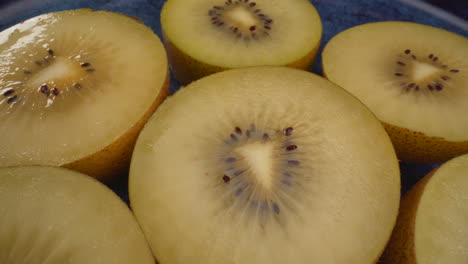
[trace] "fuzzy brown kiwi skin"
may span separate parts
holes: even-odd
[[[132,153],[138,136],[142,128],[150,117],[169,94],[169,71],[167,69],[166,78],[159,94],[151,106],[141,118],[130,128],[122,135],[104,148],[88,156],[76,161],[62,165],[62,167],[74,170],[86,174],[95,178],[104,183],[108,183],[117,178],[128,174],[128,170]]]
[[[428,136],[421,132],[418,132],[403,128],[383,122],[382,122],[396,150],[398,158],[402,161],[406,162],[433,163],[444,162],[461,155],[468,153],[468,141],[462,141],[456,142],[452,141],[448,141],[441,137],[434,137]]]
[[[416,217],[419,204],[427,184],[439,167],[434,169],[425,176],[403,197],[397,222],[392,234],[390,241],[385,250],[379,263],[386,264],[417,264],[415,253],[415,246],[414,242]]]
[[[220,72],[229,69],[229,68],[222,67],[205,63],[195,59],[182,51],[172,42],[163,31],[163,41],[168,55],[168,59],[175,79],[184,85],[188,84],[193,81],[217,72]],[[314,61],[320,44],[320,39],[314,48],[307,54],[303,57],[297,60],[282,66],[290,67],[305,70],[309,69]]]

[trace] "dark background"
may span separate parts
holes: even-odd
[[[425,2],[432,4],[441,8],[462,18],[466,20],[468,20],[468,0],[425,0]],[[21,1],[23,0],[0,0],[0,8],[9,3]],[[388,0],[391,1],[396,1],[394,0]],[[36,0],[39,1],[41,0]]]

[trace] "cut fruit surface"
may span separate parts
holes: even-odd
[[[405,161],[416,162],[440,162],[468,152],[468,60],[468,38],[434,27],[407,22],[395,22],[391,21],[365,24],[343,31],[332,39],[326,46],[323,53],[323,70],[328,79],[348,90],[370,108],[385,125],[395,146],[399,158]]]
[[[466,226],[468,219],[468,155],[463,155],[449,161],[428,175],[415,186],[403,199],[401,213],[390,243],[383,257],[384,263],[418,264],[440,263],[463,264],[468,263],[468,230]]]
[[[40,15],[0,32],[0,120],[0,167],[24,165],[45,165],[64,166],[84,172],[101,179],[107,179],[127,169],[136,137],[143,124],[168,92],[168,66],[165,50],[159,38],[146,26],[124,15],[103,11],[94,12],[86,9]]]
[[[193,82],[162,104],[145,126],[137,141],[130,168],[129,191],[131,206],[148,239],[158,261],[169,264],[190,263],[324,263],[375,263],[390,236],[397,215],[400,193],[398,162],[390,141],[381,124],[367,108],[343,89],[320,77],[304,71],[283,67],[252,67],[221,72]]]
[[[134,263],[149,264],[154,263],[154,258],[142,232],[130,210],[111,190],[95,180],[83,174],[62,168],[50,167],[33,166],[23,167],[0,168],[0,264],[28,264],[35,263],[62,264],[66,263],[73,264],[127,264]]]
[[[177,80],[184,84],[212,73],[231,68],[265,65],[288,66],[305,69],[309,68],[317,52],[322,33],[322,25],[319,15],[313,5],[307,0],[280,1],[276,0],[202,0],[170,0],[165,3],[161,13],[161,23],[171,66]]]

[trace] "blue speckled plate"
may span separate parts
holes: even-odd
[[[321,43],[322,48],[336,34],[350,27],[369,22],[392,20],[400,20],[416,22],[436,26],[468,37],[468,22],[418,0],[311,0],[317,9],[322,19],[323,27],[323,37]],[[17,0],[11,2],[0,9],[0,30],[1,30],[34,16],[44,13],[69,9],[88,8],[98,10],[102,9],[119,12],[140,18],[146,25],[150,27],[161,37],[160,19],[159,14],[164,2],[163,0]],[[402,192],[406,192],[414,183],[429,171],[437,164],[413,164],[401,163],[402,176]],[[127,186],[127,179],[122,179],[109,186],[128,203]],[[319,55],[311,71],[321,74],[321,59]],[[181,86],[171,77],[171,92],[174,93]],[[322,53],[320,49],[318,54]]]

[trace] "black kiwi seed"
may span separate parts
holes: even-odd
[[[256,30],[256,26],[254,25],[250,27],[249,30],[252,31]]]
[[[279,214],[280,213],[280,209],[278,205],[279,204],[273,203],[273,209],[276,214]]]
[[[411,83],[407,86],[411,88],[415,86],[417,84],[413,83]]]
[[[89,67],[91,64],[88,62],[83,62],[79,64],[81,65],[79,66],[84,67]]]
[[[81,85],[80,84],[75,82],[75,83],[72,84],[75,88],[80,89],[81,87]]]
[[[59,95],[59,93],[60,93],[58,89],[54,87],[52,90],[52,91],[55,96]]]
[[[8,97],[7,103],[10,104],[17,100],[18,96],[16,95],[13,96],[9,98]]]
[[[39,66],[42,66],[42,62],[38,61],[35,61],[35,64]]]
[[[291,127],[289,127],[284,130],[284,134],[287,136],[291,136],[293,132],[293,128]]]
[[[300,163],[300,161],[296,160],[289,160],[286,162],[290,165],[299,165]]]
[[[32,72],[28,70],[24,70],[23,73],[26,74],[31,74]]]
[[[460,71],[456,69],[451,69],[450,72],[454,73],[458,73]]]
[[[403,52],[406,54],[408,54],[412,51],[408,49]]]
[[[443,85],[439,84],[438,83],[435,87],[437,91],[441,91],[443,89]]]
[[[438,59],[438,57],[434,57],[433,60],[435,63]]]
[[[286,147],[287,152],[288,151],[292,151],[297,149],[297,145],[290,145]]]
[[[249,4],[250,7],[254,7],[256,4],[257,3],[253,2]]]
[[[442,80],[448,80],[451,78],[449,77],[444,75],[440,77]]]
[[[396,73],[393,75],[398,76],[403,76],[403,74],[401,73]]]
[[[15,92],[14,89],[11,88],[11,89],[4,91],[3,94],[5,97],[11,95]]]
[[[48,48],[47,51],[50,55],[54,56],[54,51],[52,49]]]
[[[237,137],[233,134],[230,134],[230,138],[235,141],[237,141]]]
[[[222,178],[225,183],[229,183],[230,181],[230,177],[226,175],[225,174]]]
[[[263,141],[267,141],[269,139],[269,135],[266,133],[264,133],[262,137]]]
[[[432,54],[431,54],[427,57],[430,59],[431,59],[435,56]]]
[[[434,90],[434,87],[431,85],[427,85],[428,89],[432,91]]]
[[[402,66],[405,66],[406,64],[400,61],[397,61],[397,65],[398,64]]]
[[[240,127],[235,127],[235,131],[238,135],[242,135],[242,131]]]
[[[47,94],[49,92],[49,88],[48,88],[47,84],[42,84],[44,85],[41,85],[39,89],[41,93]]]
[[[236,160],[236,158],[234,157],[230,157],[225,160],[225,161],[229,163],[235,162]]]

